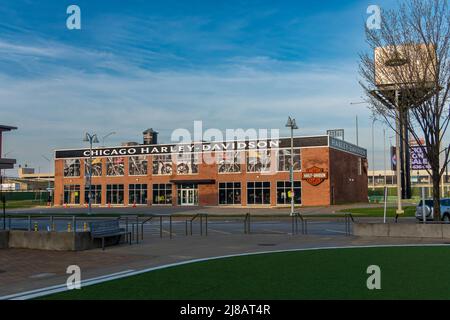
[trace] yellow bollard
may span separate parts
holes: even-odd
[[[35,221],[34,226],[34,231],[37,232],[38,230],[38,225]]]
[[[83,228],[83,231],[87,232],[86,231],[88,230],[88,226],[86,222],[84,222]]]
[[[72,232],[72,228],[71,223],[68,223],[67,232]]]
[[[52,223],[52,231],[56,231],[55,227],[55,223]]]

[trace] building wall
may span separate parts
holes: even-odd
[[[328,173],[328,179],[324,180],[320,185],[314,186],[310,184],[306,181],[302,181],[302,199],[305,206],[324,206],[330,205],[330,178]],[[327,147],[323,147],[321,148],[308,148],[302,149],[302,170],[303,172],[313,167],[317,167],[329,173],[329,155],[330,149]]]
[[[367,202],[368,200],[367,160],[352,154],[334,149],[330,149],[331,181],[330,180],[331,202],[333,204],[338,204],[360,202]]]
[[[102,184],[102,205],[106,207],[106,184],[124,184],[124,203],[130,205],[128,197],[129,184],[148,184],[148,205],[153,203],[153,198],[152,184],[168,184],[172,180],[215,180],[215,184],[198,184],[199,198],[199,206],[218,206],[218,191],[220,182],[241,182],[241,202],[242,206],[247,206],[247,182],[271,182],[271,206],[277,206],[277,181],[289,181],[289,172],[277,172],[269,174],[261,173],[247,173],[245,164],[241,164],[241,173],[219,174],[216,164],[200,164],[199,173],[190,175],[178,175],[174,174],[164,176],[152,175],[152,157],[148,156],[148,176],[128,176],[128,158],[125,156],[125,176],[115,177],[106,176],[106,158],[102,159],[103,172],[101,177],[93,177],[92,184]],[[324,206],[332,204],[331,185],[334,189],[334,203],[367,201],[367,173],[360,177],[355,184],[351,185],[343,183],[346,176],[356,176],[356,168],[357,156],[325,147],[315,147],[301,149],[302,171],[315,167],[321,168],[328,173],[328,178],[316,187],[302,180],[302,206]],[[80,204],[84,204],[84,176],[84,163],[82,159],[80,169],[81,177],[63,177],[64,165],[64,160],[58,158],[55,162],[55,205],[63,205],[64,184],[80,184]],[[173,205],[178,204],[177,193],[177,187],[174,183],[172,187]],[[301,181],[301,172],[294,172],[294,181]],[[175,164],[172,172],[176,172]]]

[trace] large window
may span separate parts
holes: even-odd
[[[176,155],[176,162],[177,174],[180,175],[194,174],[198,173],[198,154],[192,153],[180,153]]]
[[[270,204],[270,182],[248,182],[247,185],[247,203],[250,205],[259,205],[263,204],[267,205]]]
[[[278,181],[277,184],[277,204],[280,205],[286,205],[291,203],[291,185],[290,181]],[[297,204],[301,204],[301,182],[299,181],[294,181],[294,203]]]
[[[64,177],[79,177],[80,175],[80,160],[78,159],[67,159],[65,160],[64,161]]]
[[[247,154],[247,172],[270,172],[271,168],[271,151],[269,150],[249,150]]]
[[[142,176],[147,175],[147,168],[148,164],[147,157],[145,156],[132,156],[134,157],[129,157],[129,175],[136,176],[140,175]]]
[[[107,186],[106,201],[107,204],[123,204],[124,202],[124,185],[122,184],[108,184]]]
[[[221,173],[237,173],[241,172],[240,157],[241,153],[239,152],[218,152],[217,155],[218,172]]]
[[[122,157],[109,157],[108,156],[106,165],[107,169],[107,175],[110,176],[123,176],[124,174],[124,158]]]
[[[278,151],[278,171],[284,171],[288,172],[290,171],[291,151],[290,149],[282,149]],[[294,149],[293,158],[293,165],[294,171],[300,171],[301,169],[301,164],[300,149]]]
[[[130,184],[129,187],[129,203],[132,204],[147,204],[147,184]]]
[[[164,205],[172,204],[172,185],[170,184],[154,184],[153,187],[153,204]]]
[[[102,176],[102,159],[100,158],[93,158],[92,161],[92,176],[96,177],[101,176]],[[85,166],[85,176],[88,177],[89,177],[89,173],[90,169],[89,163],[90,159],[88,158],[84,160]]]
[[[91,188],[92,199],[91,204],[101,204],[102,188],[102,186],[100,185],[92,185]],[[84,200],[86,204],[89,203],[89,187],[87,184],[85,187],[85,198]]]
[[[80,204],[80,185],[64,185],[64,203],[67,204]]]
[[[172,158],[171,154],[166,154],[168,155],[157,155],[153,156],[153,169],[152,171],[153,175],[171,175],[173,171],[172,168]]]
[[[228,183],[219,183],[219,204],[222,205],[240,205],[241,203],[241,183],[237,182],[232,182]]]

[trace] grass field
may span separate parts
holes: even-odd
[[[38,200],[10,200],[6,202],[6,208],[9,209],[28,208],[30,208],[41,205],[46,205],[45,201],[38,202],[40,201]],[[2,207],[2,205],[4,204],[0,203],[0,207]]]
[[[43,299],[450,299],[450,275],[448,268],[450,261],[450,247],[435,247],[401,247],[339,249],[304,251],[236,257],[200,262],[158,270],[126,278],[103,283],[45,297]],[[368,265],[378,265],[381,269],[381,290],[368,290],[366,284],[368,276],[366,272]]]
[[[341,212],[351,213],[355,216],[362,217],[383,217],[384,211],[385,210],[381,207],[382,208],[356,208],[341,210]],[[409,217],[414,217],[415,213],[416,207],[412,206],[408,206],[403,208],[405,212],[402,216]],[[387,209],[387,217],[395,217],[396,215],[396,209],[398,208],[391,207]]]

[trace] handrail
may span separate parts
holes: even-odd
[[[251,216],[249,211],[248,213],[246,213],[244,221],[244,234],[250,234],[251,232]]]
[[[298,212],[294,212],[291,216],[292,216],[292,234],[298,234],[298,219],[300,219],[302,223],[302,233],[303,235],[307,234],[307,221],[302,214]]]
[[[353,213],[344,213],[345,221],[345,234],[348,236],[352,235],[351,234],[351,223],[355,223],[355,220],[352,214]]]
[[[208,236],[208,214],[204,213],[196,213],[190,220],[188,218],[185,223],[185,227],[186,237],[188,234],[188,229],[187,224],[188,226],[188,220],[190,224],[190,232],[189,232],[192,237],[193,234],[193,221],[194,221],[198,218],[200,218],[200,235],[203,236],[203,219],[205,216],[205,236]]]

